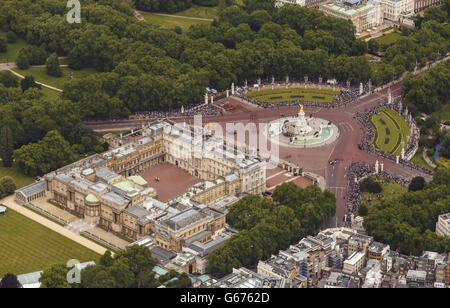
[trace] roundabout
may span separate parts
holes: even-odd
[[[272,142],[276,142],[284,146],[293,147],[301,147],[306,148],[313,147],[317,147],[331,143],[338,139],[339,135],[339,128],[330,121],[310,116],[306,117],[303,109],[303,105],[300,105],[300,112],[295,117],[285,117],[269,122],[267,135],[268,135]]]

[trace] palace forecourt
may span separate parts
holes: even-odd
[[[28,204],[36,200],[51,200],[61,205],[64,209],[81,217],[88,222],[113,232],[122,234],[134,240],[149,238],[155,246],[174,252],[180,252],[183,246],[195,243],[199,245],[209,243],[225,230],[225,221],[228,208],[246,194],[250,193],[259,194],[266,191],[266,162],[256,156],[248,155],[238,149],[228,150],[221,139],[209,134],[202,128],[193,128],[184,123],[178,124],[167,120],[153,122],[143,127],[138,138],[123,138],[110,135],[108,141],[112,149],[102,154],[94,155],[44,175],[42,180],[16,191],[14,200],[20,204]]]

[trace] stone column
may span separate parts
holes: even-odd
[[[211,103],[212,105],[214,101],[214,97],[212,96],[211,96]]]
[[[401,151],[401,157],[404,161],[405,157],[405,151],[404,146]]]
[[[379,172],[379,161],[377,160],[375,164],[375,173],[378,174]]]
[[[359,91],[359,95],[362,95],[363,91],[363,85],[364,84],[360,83]]]
[[[234,95],[235,95],[235,87],[234,83],[232,83],[231,88],[231,94]]]
[[[382,163],[380,164],[381,168],[381,172],[384,172],[384,163]]]
[[[229,95],[229,90],[226,90],[226,96],[228,99]]]
[[[205,97],[205,105],[208,104],[208,95],[206,92]]]
[[[399,164],[399,157],[397,154],[396,159],[396,164]]]

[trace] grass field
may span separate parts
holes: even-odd
[[[199,18],[212,19],[217,18],[219,15],[220,10],[218,6],[214,7],[194,6],[186,10],[174,14],[174,15]]]
[[[56,91],[45,87],[42,87],[41,90],[42,93],[45,99],[46,97],[49,100],[53,101],[60,97],[61,93],[61,92]]]
[[[442,107],[441,110],[435,112],[431,114],[434,118],[435,117],[439,119],[441,123],[443,123],[447,121],[450,122],[450,102],[449,102]]]
[[[46,269],[50,265],[58,263],[66,264],[69,259],[76,259],[82,262],[91,261],[97,262],[100,256],[96,253],[61,235],[8,208],[6,215],[0,215],[0,275],[1,276],[9,272],[16,274],[22,274]]]
[[[390,197],[398,195],[403,193],[407,191],[407,188],[397,183],[393,182],[388,182],[390,183],[385,183],[380,186],[382,186],[382,190],[381,194],[384,196],[388,196]],[[362,196],[362,200],[367,200],[370,196],[372,199],[372,201],[362,201],[368,206],[373,205],[375,201],[376,202],[378,201],[377,194],[370,193],[366,192],[364,192]]]
[[[0,161],[0,178],[6,176],[10,176],[15,181],[17,189],[28,185],[34,183],[34,179],[31,177],[25,175],[15,166],[8,168],[3,167],[2,163]],[[0,232],[1,234],[1,229]]]
[[[330,90],[313,89],[297,88],[292,88],[288,89],[284,89],[264,90],[251,92],[246,94],[245,96],[260,102],[267,103],[276,103],[290,101],[297,101],[295,100],[304,101],[327,102],[331,102],[334,100],[334,96],[339,94],[339,92]]]
[[[385,107],[382,107],[379,114],[372,115],[371,120],[376,129],[376,135],[374,138],[373,143],[375,147],[387,153],[394,155],[399,155],[401,152],[402,141],[404,144],[406,150],[407,146],[407,136],[409,136],[409,127],[406,121],[395,111]]]
[[[21,75],[26,76],[32,75],[36,81],[52,86],[59,89],[63,88],[65,83],[68,82],[68,78],[72,72],[73,76],[72,80],[80,79],[92,74],[99,73],[93,69],[73,70],[66,67],[62,67],[63,77],[57,77],[49,76],[46,71],[46,67],[31,67],[26,70],[21,70],[15,67],[13,70]]]
[[[450,159],[443,157],[438,157],[435,161],[435,162],[438,166],[439,167],[449,168],[450,166]]]
[[[196,20],[184,18],[167,16],[156,15],[148,12],[141,12],[142,17],[145,19],[145,22],[158,26],[165,29],[172,29],[178,26],[183,30],[187,30],[190,26],[200,24],[207,24],[211,23],[210,21]]]
[[[433,168],[427,164],[425,160],[424,160],[422,155],[423,149],[424,148],[420,147],[419,148],[416,153],[411,160],[411,162],[419,166],[421,166],[430,170],[433,170]]]
[[[0,63],[13,62],[15,62],[17,56],[20,50],[26,46],[27,45],[25,41],[19,38],[17,38],[16,43],[12,44],[7,44],[7,52],[5,53],[0,53]],[[0,37],[6,38],[6,34],[5,33],[0,31]]]
[[[375,39],[380,45],[389,45],[397,41],[401,36],[401,34],[396,32],[391,32],[391,33],[381,36]]]

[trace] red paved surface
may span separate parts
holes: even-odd
[[[279,167],[275,167],[277,168],[270,169],[270,168],[266,170],[266,177],[268,178],[274,175],[283,171],[286,171]]]
[[[338,221],[341,222],[345,211],[345,192],[347,188],[347,170],[352,162],[365,162],[373,165],[377,159],[385,164],[385,170],[397,173],[400,166],[395,166],[395,163],[358,149],[357,145],[363,139],[363,128],[353,116],[356,112],[361,112],[373,106],[383,103],[387,98],[387,88],[379,92],[374,93],[358,100],[340,109],[304,108],[307,115],[312,114],[317,117],[329,120],[339,127],[341,135],[339,139],[330,145],[309,149],[280,147],[279,157],[301,167],[305,171],[309,171],[322,176],[326,179],[326,187],[336,194],[337,200],[337,213]],[[298,113],[298,106],[267,109],[252,108],[237,99],[230,97],[217,102],[219,103],[226,102],[234,107],[233,111],[220,116],[203,116],[203,123],[216,122],[220,124],[229,123],[241,123],[246,124],[251,121],[257,123],[267,123],[282,116],[294,115]],[[107,123],[88,125],[92,128],[99,130],[124,128],[132,126],[137,127],[149,121],[129,121],[125,120],[112,123]],[[402,95],[402,82],[398,82],[391,86],[391,91],[394,98]],[[192,118],[176,118],[176,122],[192,122]],[[330,166],[328,162],[335,159],[343,159],[338,163]],[[334,226],[334,217],[332,221]]]
[[[184,193],[190,187],[197,183],[201,182],[201,180],[192,176],[187,172],[169,163],[165,163],[160,165],[155,166],[139,174],[141,176],[147,181],[149,186],[155,188],[157,191],[158,196],[158,200],[165,202]],[[155,177],[160,177],[160,182],[155,181]]]

